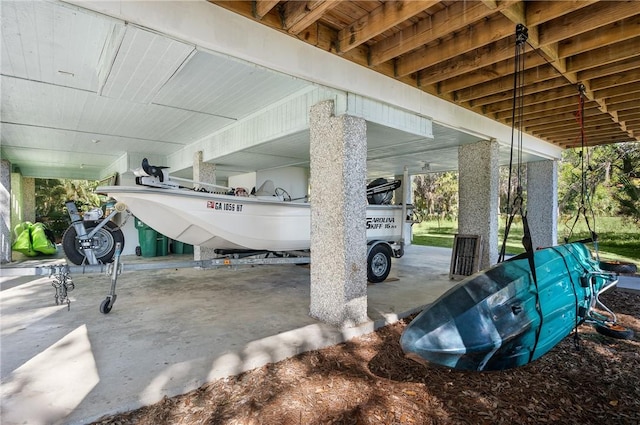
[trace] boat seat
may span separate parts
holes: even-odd
[[[255,196],[276,196],[275,187],[275,186],[272,180],[266,180],[255,192]]]

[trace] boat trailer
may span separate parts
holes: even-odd
[[[121,261],[121,246],[118,242],[112,262],[108,263],[77,265],[61,264],[63,263],[30,267],[3,267],[0,271],[0,276],[4,277],[11,276],[43,276],[51,278],[55,293],[54,297],[56,305],[66,304],[70,310],[70,300],[67,294],[75,288],[71,275],[76,274],[88,274],[97,273],[109,276],[111,283],[109,292],[100,305],[100,312],[106,314],[110,312],[117,298],[116,289],[118,275],[125,271],[158,270],[172,268],[199,268],[204,269],[245,265],[306,264],[310,262],[310,256],[298,256],[266,258],[241,258],[243,254],[237,253],[226,256],[228,257],[203,260],[140,263],[126,264]]]

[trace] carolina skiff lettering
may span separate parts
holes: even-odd
[[[381,228],[389,229],[396,228],[395,221],[395,217],[368,217],[366,220],[366,229],[383,229]]]
[[[216,210],[235,212],[242,212],[243,206],[242,204],[223,202],[211,201],[207,201],[207,208],[210,208]]]

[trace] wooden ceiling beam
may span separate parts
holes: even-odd
[[[443,80],[463,75],[494,64],[511,59],[514,57],[514,48],[513,41],[509,38],[505,38],[493,44],[479,48],[473,51],[427,68],[421,69],[418,73],[418,82],[421,84],[436,84]]]
[[[454,98],[458,102],[472,102],[472,101],[485,102],[481,99],[498,95],[502,97],[507,96],[513,96],[513,91],[514,79],[513,74],[492,80],[483,84],[477,85],[455,92]],[[531,85],[555,79],[562,79],[562,83],[566,85],[566,80],[551,67],[547,66],[541,66],[524,71],[523,78],[527,85]],[[494,98],[485,103],[491,103],[499,100],[498,98]],[[473,103],[473,105],[484,104],[484,103]]]
[[[254,1],[244,1],[222,0],[206,0],[212,3],[229,10],[233,12],[251,19],[256,19],[254,8]],[[272,28],[280,29],[282,25],[279,15],[272,13],[267,13],[260,18],[260,23],[264,24]]]
[[[638,6],[637,1],[602,1],[589,5],[571,13],[566,14],[550,21],[544,23],[539,26],[539,44],[546,45],[560,42],[562,41],[607,25],[615,22],[638,14]],[[604,40],[609,34],[602,34]]]
[[[572,98],[577,99],[579,94],[576,88],[572,86],[566,85],[566,86],[537,93],[525,96],[521,99],[524,105],[530,106],[538,104],[548,104],[563,98]],[[512,100],[507,100],[483,106],[482,109],[484,113],[496,113],[502,111],[508,111],[513,108],[513,104]]]
[[[630,100],[612,103],[606,101],[607,111],[617,111],[618,113],[622,111],[627,111],[627,110],[631,111],[636,110],[640,107],[640,99],[634,99]]]
[[[632,102],[636,102],[635,107],[640,110],[639,104],[640,106],[640,102],[638,99],[638,95],[635,93],[628,93],[618,96],[613,96],[606,100],[607,105],[616,105],[620,103]]]
[[[422,1],[399,0],[397,1],[383,2],[381,6],[375,9],[365,16],[359,19],[338,33],[337,48],[339,54],[344,53],[366,42],[372,38],[420,13],[440,2],[436,0]]]
[[[591,80],[599,78],[634,70],[640,68],[640,51],[638,56],[615,62],[611,64],[605,65],[578,72],[578,78],[580,81]]]
[[[623,84],[613,87],[601,90],[595,90],[594,94],[597,98],[604,99],[615,96],[622,95],[628,93],[640,93],[640,84],[634,83]],[[640,94],[638,96],[640,99]]]
[[[525,129],[536,129],[541,126],[554,125],[557,123],[566,123],[570,122],[577,123],[577,115],[574,107],[564,112],[556,112],[547,116],[543,116],[536,118],[532,118],[529,116],[525,116],[522,124]],[[593,119],[597,119],[601,116],[610,119],[597,108],[590,108],[589,110],[585,109],[584,116],[586,121]]]
[[[591,4],[595,3],[600,0],[575,0],[555,1],[551,2],[546,0],[540,1],[526,1],[526,25],[531,26],[536,26],[565,15],[585,7]]]
[[[444,9],[435,13],[428,18],[422,20],[371,46],[370,65],[375,66],[412,51],[456,31],[460,30],[492,14],[497,11],[480,2],[466,2],[456,1]],[[506,7],[513,2],[506,1],[498,4],[497,8]]]
[[[574,119],[566,119],[568,120],[554,122],[549,124],[544,124],[533,126],[525,126],[526,131],[539,134],[546,134],[554,132],[559,133],[563,131],[573,131],[580,130],[580,123]],[[610,117],[600,112],[600,115],[595,117],[589,117],[589,121],[585,119],[585,129],[611,124],[614,124]]]
[[[555,113],[560,108],[566,108],[564,107],[573,108],[577,111],[578,109],[578,95],[576,90],[576,97],[567,97],[559,98],[553,101],[546,102],[535,104],[525,104],[523,111],[523,122],[533,117],[539,117],[534,114],[545,113],[543,114]],[[512,110],[505,109],[497,112],[493,116],[502,121],[511,120]],[[585,108],[594,106],[592,105],[585,105]]]
[[[636,68],[628,71],[623,72],[619,74],[610,75],[603,77],[597,78],[590,80],[591,84],[591,91],[600,91],[625,84],[634,83],[640,82],[640,68]]]
[[[279,0],[255,0],[251,3],[253,3],[253,15],[256,19],[260,20],[266,15],[278,4]]]
[[[511,25],[504,25],[508,22],[498,15],[487,20],[479,22],[454,36],[434,46],[425,46],[397,59],[396,66],[398,76],[404,76],[424,69],[445,61],[459,57],[466,53],[482,49],[499,41],[507,39],[507,44],[511,45],[511,54],[513,54],[513,43],[511,39],[514,31]],[[498,62],[495,59],[492,63]]]
[[[570,104],[557,107],[550,112],[547,110],[538,111],[534,112],[530,111],[526,112],[520,120],[524,126],[531,122],[547,122],[545,121],[553,122],[557,117],[561,117],[566,114],[570,114],[575,117],[576,116],[577,106],[576,104]],[[503,122],[511,123],[511,114],[510,114],[504,118]],[[594,107],[590,108],[585,108],[585,110],[592,109],[596,110],[599,115],[603,113],[597,108]]]
[[[567,86],[567,82],[563,77],[558,77],[534,83],[529,83],[524,86],[521,93],[526,96],[551,90]],[[470,102],[470,106],[475,110],[479,107],[500,102],[513,100],[513,90],[508,90],[496,94],[483,96]]]
[[[292,34],[297,35],[312,24],[322,17],[325,12],[339,5],[339,0],[318,0],[314,1],[287,1],[282,9],[283,23],[283,29]]]
[[[512,57],[503,61],[497,62],[477,69],[464,74],[451,77],[449,74],[444,74],[448,79],[438,82],[439,93],[460,92],[461,97],[468,89],[473,90],[475,86],[487,84],[491,84],[494,80],[511,75],[511,87],[513,84],[512,75],[515,69],[514,61]],[[525,69],[531,69],[546,63],[545,59],[535,52],[529,52],[525,54]]]
[[[616,44],[613,46],[606,46],[567,58],[567,72],[577,72],[615,62],[635,57],[638,55],[638,47],[640,44],[640,37],[636,37]]]
[[[612,23],[605,26],[561,41],[558,46],[558,52],[559,56],[564,58],[572,56],[592,50],[624,41],[636,37],[640,36],[640,15]]]

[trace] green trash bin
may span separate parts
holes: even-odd
[[[192,254],[193,252],[193,245],[187,244],[186,243],[175,240],[173,240],[171,244],[171,249],[172,253],[177,254]]]
[[[153,229],[140,220],[136,216],[135,221],[135,227],[137,228],[138,232],[140,248],[140,254],[144,257],[154,257],[158,255],[158,232]]]
[[[169,238],[159,233],[143,222],[136,218],[135,219],[135,226],[138,230],[139,241],[140,245],[140,255],[144,257],[166,256],[169,252]]]
[[[165,256],[169,254],[169,238],[159,233],[157,234],[156,243],[156,255],[159,256]]]

